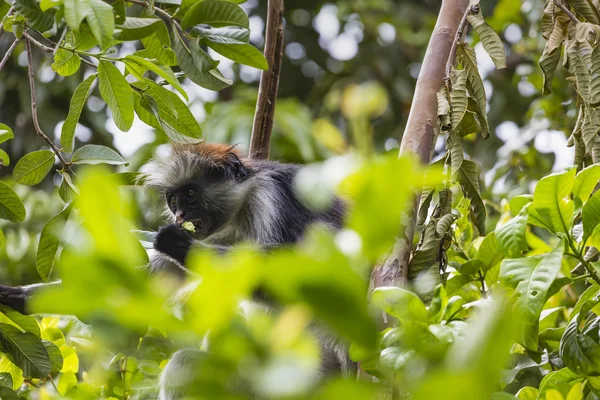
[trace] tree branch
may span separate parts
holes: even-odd
[[[0,71],[1,71],[10,57],[16,47],[20,41],[20,39],[18,38],[16,38],[7,51],[5,55],[1,61],[0,62]]]
[[[464,20],[469,0],[443,0],[441,9],[422,64],[416,86],[412,105],[403,137],[400,150],[400,155],[411,153],[417,155],[422,163],[426,165],[430,162],[438,132],[437,111],[437,92],[444,84],[446,69],[453,43],[462,21]],[[387,260],[375,268],[372,275],[372,286],[376,287],[386,285],[400,286],[406,284],[407,280],[412,242],[415,230],[416,220],[416,212],[419,196],[416,194],[401,228],[401,234]]]
[[[29,31],[24,31],[23,36],[36,46],[47,52],[54,53],[56,49],[60,47],[56,44],[51,42],[51,43],[54,47],[47,46],[38,41],[31,36],[28,32]],[[80,57],[81,61],[86,64],[92,67],[96,68],[97,66],[91,62],[85,59]],[[74,51],[71,49],[66,49],[66,50],[70,51]]]
[[[445,80],[448,82],[450,78],[450,74],[456,58],[456,54],[459,43],[464,36],[465,31],[467,26],[467,17],[471,12],[471,7],[468,7],[465,11],[455,35],[450,52],[446,65],[445,71]]]
[[[75,175],[69,164],[63,157],[61,151],[45,133],[41,130],[37,115],[37,109],[35,87],[33,63],[30,38],[27,34],[25,41],[28,63],[28,72],[31,96],[31,102],[32,118],[35,130],[38,136],[40,136],[49,146],[58,158],[69,175],[73,176]]]
[[[249,153],[251,157],[261,159],[267,159],[269,155],[270,139],[273,126],[273,122],[283,55],[284,36],[283,21],[283,15],[284,9],[283,0],[269,0],[266,26],[265,45],[264,53],[269,65],[269,69],[261,73],[257,104],[254,117]]]
[[[581,21],[570,11],[568,7],[565,6],[561,0],[554,0],[554,3],[574,22],[576,23],[580,23]]]

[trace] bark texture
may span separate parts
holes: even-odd
[[[283,0],[269,0],[266,28],[265,45],[264,53],[269,65],[269,69],[261,73],[257,104],[254,119],[249,153],[252,158],[264,159],[268,159],[271,135],[280,75],[283,53],[284,38],[283,17],[284,8]]]

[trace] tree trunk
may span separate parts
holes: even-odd
[[[417,82],[414,96],[405,131],[401,142],[400,155],[411,153],[417,155],[422,163],[426,166],[430,163],[438,132],[437,109],[437,92],[444,84],[446,65],[450,56],[457,30],[461,24],[469,3],[469,0],[443,0],[441,9],[424,58]],[[416,194],[411,209],[407,211],[407,218],[403,221],[400,236],[387,259],[384,263],[375,268],[372,275],[372,287],[406,285],[408,275],[410,256],[416,221],[416,212],[419,196]]]
[[[269,65],[269,69],[261,73],[260,83],[256,109],[254,117],[253,127],[249,152],[251,157],[261,159],[267,159],[269,155],[270,139],[273,126],[273,121],[283,54],[284,37],[283,20],[283,15],[284,9],[283,0],[269,0],[266,25],[265,44],[264,53]]]

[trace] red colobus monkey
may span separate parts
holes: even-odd
[[[341,199],[335,198],[330,208],[323,212],[316,212],[304,206],[295,193],[293,181],[299,170],[299,165],[243,158],[232,146],[213,144],[193,145],[174,145],[172,154],[169,158],[155,160],[154,167],[145,177],[145,185],[158,191],[164,197],[169,224],[161,228],[156,236],[150,266],[151,273],[172,273],[183,277],[187,272],[184,266],[189,250],[194,246],[212,247],[223,251],[239,242],[251,242],[262,248],[271,248],[299,241],[311,223],[321,223],[336,231],[342,227],[345,205]],[[194,379],[193,363],[199,356],[200,349],[184,349],[175,353],[165,368],[161,380],[161,398],[165,400],[175,400],[186,396],[186,388]],[[355,366],[349,359],[345,345],[324,330],[314,329],[322,349],[322,374],[345,373],[353,372]],[[8,287],[0,285],[0,303],[10,306],[22,312],[27,311],[27,298],[40,286]],[[277,306],[258,290],[256,300],[272,308]]]

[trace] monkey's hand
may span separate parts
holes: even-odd
[[[186,257],[194,241],[190,233],[176,224],[171,224],[161,228],[155,238],[154,245],[154,249],[169,256],[174,259],[182,265],[183,265]]]

